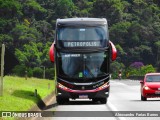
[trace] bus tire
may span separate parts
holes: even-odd
[[[59,105],[62,105],[66,103],[67,102],[69,102],[69,98],[67,98],[57,97],[56,100]]]
[[[107,102],[107,98],[101,98],[100,100],[101,104],[106,104]]]
[[[98,98],[93,98],[92,101],[94,102],[98,102],[99,101]]]
[[[107,98],[93,98],[92,101],[94,102],[98,102],[99,100],[101,104],[106,104],[107,102]]]

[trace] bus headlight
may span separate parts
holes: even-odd
[[[104,84],[97,89],[101,90],[107,88],[109,86],[108,83],[108,82]]]
[[[70,89],[68,88],[63,85],[59,83],[58,82],[58,87],[65,90],[66,90]]]

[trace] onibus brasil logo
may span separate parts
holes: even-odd
[[[2,112],[1,115],[1,117],[42,117],[41,113],[39,112]]]

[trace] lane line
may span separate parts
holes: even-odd
[[[118,109],[109,101],[108,100],[107,104],[106,104],[108,108],[112,111],[118,111]],[[125,84],[118,81],[111,81],[112,83],[110,84],[114,83],[113,84],[117,83],[115,84],[120,84],[124,86],[128,86],[127,87],[129,86]],[[126,120],[126,118],[122,117],[114,117],[118,120]],[[113,112],[113,114],[114,114],[114,113]]]
[[[112,111],[118,111],[116,107],[109,101],[108,101],[106,105],[109,105],[107,107]],[[114,117],[118,120],[126,120],[126,118],[122,117]]]

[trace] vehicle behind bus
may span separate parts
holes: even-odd
[[[58,104],[62,104],[69,101],[69,99],[91,99],[96,102],[99,101],[104,104],[106,103],[109,96],[110,84],[109,78],[110,74],[109,70],[110,62],[116,59],[117,52],[115,47],[113,43],[109,40],[108,27],[107,20],[103,18],[69,18],[65,19],[57,19],[56,26],[56,30],[55,39],[50,49],[50,60],[55,63],[55,67],[56,93],[56,99]]]

